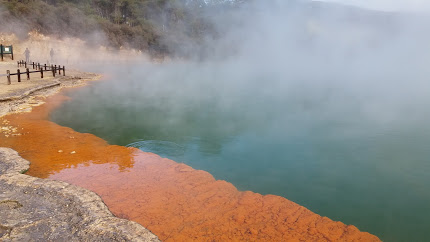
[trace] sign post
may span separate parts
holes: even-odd
[[[12,45],[8,46],[2,45],[1,43],[0,48],[0,53],[2,61],[4,60],[4,55],[11,55],[12,60],[14,60],[13,50],[13,46]]]

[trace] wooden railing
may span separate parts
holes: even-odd
[[[8,69],[6,76],[7,76],[8,84],[9,86],[11,83],[11,76],[17,75],[16,76],[18,77],[18,82],[21,82],[21,75],[26,75],[28,81],[29,79],[30,81],[30,74],[35,73],[40,73],[40,77],[44,79],[44,73],[51,72],[53,77],[55,77],[57,73],[57,71],[59,75],[63,74],[64,77],[65,75],[65,66],[61,67],[60,65],[50,65],[37,63],[33,62],[30,64],[22,60],[17,62],[18,64],[18,68],[22,67],[24,67],[26,70],[22,72],[19,68],[16,73],[11,73]],[[33,70],[31,72],[27,66],[31,66]]]

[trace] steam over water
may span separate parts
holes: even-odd
[[[387,241],[428,241],[430,209],[430,108],[430,68],[429,31],[421,26],[428,26],[429,17],[373,12],[317,3],[301,5],[292,1],[256,1],[254,3],[222,15],[218,13],[209,16],[220,36],[203,39],[201,49],[190,50],[190,61],[175,60],[158,65],[145,63],[99,66],[101,72],[110,74],[110,79],[69,93],[72,99],[52,114],[52,120],[81,132],[93,133],[113,144],[137,147],[209,172],[217,178],[231,182],[241,190],[251,190],[258,193],[280,195],[300,204],[321,215],[356,226],[361,230],[372,233]]]
[[[255,75],[231,71],[231,63],[214,63],[207,65],[184,63],[176,63],[157,65],[142,64],[125,67],[126,71],[113,71],[109,79],[69,93],[72,99],[52,114],[51,119],[64,126],[68,126],[80,132],[90,132],[114,144],[136,147],[209,172],[217,178],[229,181],[241,190],[251,190],[258,193],[280,195],[300,204],[321,215],[353,225],[389,241],[411,240],[418,241],[428,238],[428,219],[430,212],[429,172],[430,142],[430,113],[427,108],[430,103],[424,88],[429,85],[419,79],[407,79],[408,85],[395,80],[375,80],[352,84],[348,79],[336,81],[321,78],[299,80],[284,74],[262,73]]]

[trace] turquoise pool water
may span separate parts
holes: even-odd
[[[385,241],[424,241],[430,238],[428,234],[430,210],[430,113],[426,107],[430,104],[424,94],[421,83],[413,83],[407,88],[383,89],[387,82],[377,83],[369,82],[358,84],[323,80],[301,81],[292,80],[284,76],[272,80],[266,76],[233,76],[229,81],[227,73],[206,71],[207,75],[193,74],[192,67],[182,64],[173,67],[164,65],[141,67],[137,72],[133,67],[126,71],[110,71],[110,78],[82,89],[72,90],[66,94],[73,98],[50,115],[53,121],[81,132],[93,133],[113,144],[136,147],[209,172],[216,178],[232,182],[239,190],[251,190],[258,193],[280,195],[300,204],[321,215],[350,224],[356,225],[359,229],[375,234]],[[392,87],[399,83],[391,82]]]

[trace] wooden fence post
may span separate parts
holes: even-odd
[[[51,64],[51,68],[53,77],[55,77],[55,70],[53,66]]]
[[[45,72],[47,70],[47,66],[48,65],[44,64]]]
[[[63,76],[65,76],[65,66],[63,66]]]
[[[57,65],[54,66],[55,73],[57,73]]]
[[[32,62],[32,69],[35,69],[35,64],[36,63]]]
[[[7,75],[8,85],[10,85],[11,84],[10,71],[11,70],[7,70]]]
[[[20,74],[21,76],[20,69],[17,69],[18,82],[21,82],[21,77]]]
[[[43,79],[43,69],[40,70],[41,74],[41,78]]]
[[[29,68],[26,68],[27,80],[30,80],[30,75]]]
[[[0,44],[0,51],[1,59],[3,62],[3,46],[4,45]]]
[[[24,67],[27,68],[27,62],[25,60],[24,65]]]
[[[17,66],[19,69],[20,65],[20,61],[17,62]]]

